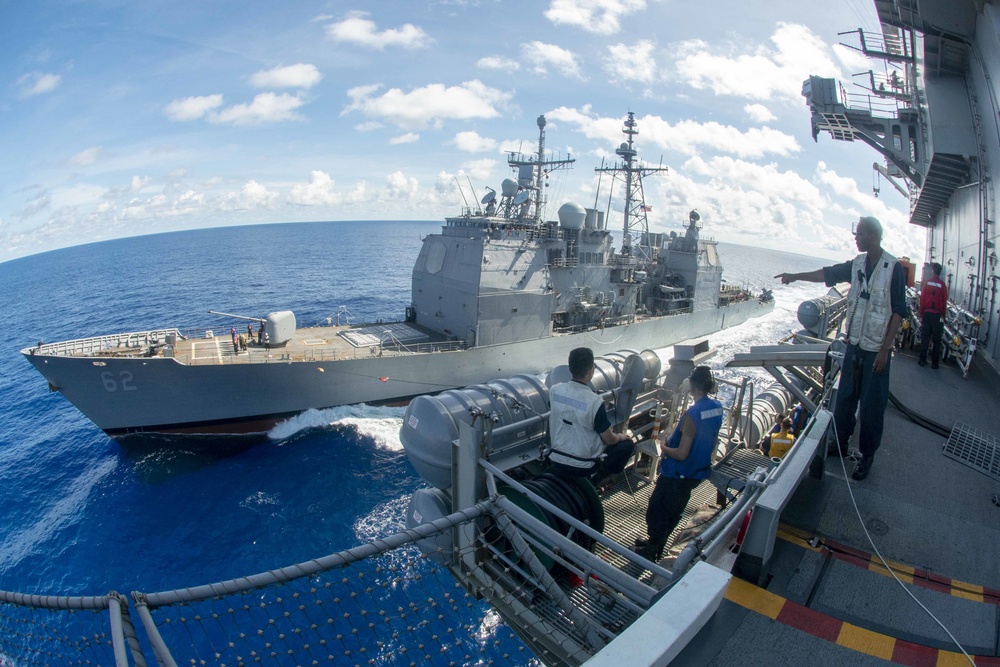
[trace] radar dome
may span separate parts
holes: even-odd
[[[507,178],[502,181],[501,186],[502,195],[507,196],[512,196],[516,194],[519,188],[518,184],[515,180]]]
[[[572,229],[579,229],[583,227],[586,219],[586,210],[577,203],[567,202],[560,207],[558,211],[558,216],[560,224],[563,228]]]

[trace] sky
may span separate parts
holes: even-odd
[[[537,144],[536,117],[546,115],[546,147],[557,157],[576,157],[574,168],[552,174],[547,219],[567,200],[593,207],[602,157],[612,161],[628,111],[636,113],[639,157],[669,170],[644,181],[650,231],[677,230],[697,208],[707,235],[725,241],[845,261],[855,253],[850,223],[871,214],[884,224],[884,248],[899,256],[924,257],[924,232],[907,224],[908,201],[872,170],[881,157],[862,142],[838,142],[823,133],[814,143],[801,83],[811,75],[832,77],[855,89],[856,73],[885,69],[843,44],[858,44],[857,37],[837,32],[878,29],[874,6],[866,0],[818,3],[793,0],[692,2],[685,0],[475,0],[328,2],[51,0],[46,2],[0,1],[0,261],[82,243],[192,228],[298,221],[437,220],[457,213],[510,175],[506,150],[533,151]],[[609,226],[618,230],[621,203],[614,201]],[[609,205],[605,177],[598,208]]]

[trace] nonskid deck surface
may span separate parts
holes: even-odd
[[[317,361],[404,354],[429,350],[428,344],[445,342],[441,337],[405,323],[371,324],[363,327],[334,326],[297,329],[292,339],[283,345],[268,345],[254,341],[248,343],[246,351],[235,350],[230,335],[218,336],[211,338],[192,338],[178,342],[173,357],[185,364],[257,363],[269,360],[302,361]]]
[[[892,405],[887,409],[884,436],[869,477],[863,481],[849,481],[854,462],[828,458],[822,479],[806,478],[784,512],[769,577],[761,588],[742,580],[734,581],[720,610],[672,664],[689,665],[908,664],[912,665],[969,664],[947,633],[892,579],[875,550],[923,605],[934,614],[978,664],[998,665],[1000,570],[996,557],[1000,536],[1000,509],[992,501],[1000,491],[994,478],[944,454],[946,438],[914,424]],[[960,423],[996,438],[995,415],[1000,413],[1000,392],[996,375],[988,368],[974,366],[967,381],[955,366],[943,364],[940,370],[919,367],[909,350],[894,355],[890,391],[906,408],[949,427]]]
[[[209,330],[182,334],[174,329],[118,334],[41,345],[35,348],[26,348],[25,353],[61,356],[78,356],[98,358],[124,358],[158,356],[169,356],[186,365],[252,364],[271,360],[294,361],[317,361],[406,354],[460,348],[465,343],[454,341],[410,323],[392,322],[355,326],[334,325],[296,329],[291,339],[280,345],[261,341],[258,335],[248,336],[246,329],[236,328],[237,337],[242,335],[246,344],[245,349],[234,342],[230,330]],[[177,335],[174,345],[167,345],[171,332]]]

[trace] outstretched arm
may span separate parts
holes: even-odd
[[[825,276],[823,268],[812,271],[800,273],[785,273],[779,274],[773,277],[781,279],[782,284],[789,284],[796,281],[819,282],[825,282]]]

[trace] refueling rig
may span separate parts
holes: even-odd
[[[575,665],[596,658],[647,665],[675,655],[717,609],[734,571],[746,578],[761,579],[767,574],[780,512],[805,474],[821,475],[830,416],[823,403],[836,373],[828,362],[828,329],[838,327],[845,300],[838,294],[804,303],[799,314],[805,329],[785,344],[755,348],[731,361],[729,366],[764,366],[777,381],[758,395],[749,379],[720,380],[725,415],[710,477],[696,489],[681,522],[668,541],[669,554],[656,564],[631,551],[635,538],[645,536],[644,513],[655,481],[660,435],[672,429],[690,401],[687,379],[694,367],[714,356],[705,339],[679,343],[665,373],[655,351],[625,351],[597,358],[592,388],[603,396],[615,431],[631,429],[638,439],[636,455],[610,488],[599,493],[588,480],[563,478],[547,471],[548,388],[571,378],[567,366],[555,367],[544,380],[526,374],[412,400],[404,416],[400,436],[412,465],[429,486],[413,493],[406,515],[407,527],[426,531],[419,547],[435,561],[447,567],[466,590],[487,600],[545,664]],[[756,449],[759,440],[797,401],[811,416],[786,458],[772,461]]]

